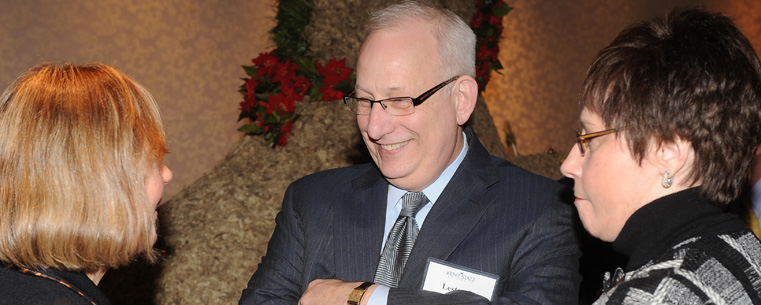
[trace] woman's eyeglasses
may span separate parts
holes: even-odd
[[[585,134],[582,135],[578,130],[574,130],[577,138],[577,143],[579,147],[582,158],[585,154],[585,153],[589,148],[589,143],[592,139],[609,134],[618,132],[619,130],[615,128],[609,129],[597,132]]]

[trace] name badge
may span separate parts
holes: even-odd
[[[423,281],[422,290],[443,293],[459,290],[469,291],[484,297],[492,301],[499,276],[450,263],[439,259],[429,258],[426,268],[425,275]]]

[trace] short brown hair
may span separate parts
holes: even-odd
[[[761,140],[761,65],[755,52],[747,39],[728,17],[698,9],[674,10],[664,19],[657,19],[636,24],[622,31],[613,42],[599,53],[587,73],[579,99],[579,106],[601,116],[608,128],[624,128],[633,157],[640,162],[648,150],[648,142],[653,139],[656,146],[679,138],[690,141],[695,153],[695,161],[687,178],[690,184],[700,183],[701,194],[721,204],[729,203],[739,195],[747,178],[752,157]]]
[[[116,69],[103,65],[59,65],[43,64],[27,71],[13,82],[0,97],[0,217],[0,261],[29,268],[48,268],[77,271],[87,271],[121,266],[143,253],[152,262],[156,257],[152,247],[152,237],[156,230],[154,210],[147,196],[144,180],[148,173],[160,167],[167,151],[164,132],[158,108],[152,96],[141,86]]]

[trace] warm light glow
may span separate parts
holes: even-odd
[[[522,155],[544,153],[551,147],[563,157],[573,145],[573,130],[578,128],[578,112],[576,99],[587,68],[598,51],[610,43],[623,28],[637,20],[663,16],[673,8],[701,5],[723,13],[732,18],[749,39],[757,52],[761,47],[761,2],[756,0],[714,1],[680,0],[631,2],[623,7],[619,1],[544,1],[512,0],[508,4],[514,8],[504,19],[505,28],[499,58],[505,68],[501,74],[494,73],[484,95],[503,143],[505,142],[505,122],[509,121],[516,138],[518,152]]]

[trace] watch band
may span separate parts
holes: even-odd
[[[360,285],[353,289],[353,290],[349,296],[347,303],[349,305],[358,305],[360,302],[368,287],[369,287],[375,283],[369,282],[365,282]]]

